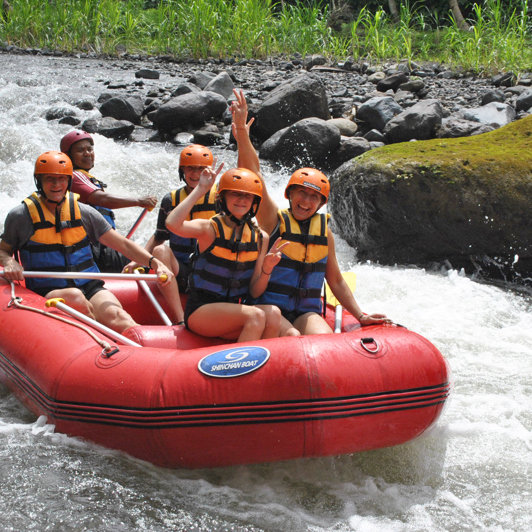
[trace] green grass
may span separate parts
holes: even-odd
[[[350,56],[356,61],[380,62],[390,60],[423,61],[438,61],[450,66],[485,75],[510,70],[518,74],[532,69],[532,52],[529,17],[528,0],[517,0],[514,9],[503,8],[500,0],[488,0],[475,5],[469,31],[460,31],[450,14],[430,12],[419,3],[400,2],[400,22],[394,23],[383,9],[372,11],[362,7],[352,22],[335,34],[328,25],[328,3],[323,0],[300,0],[293,4],[273,2],[269,0],[162,0],[158,3],[136,0],[9,0],[13,10],[0,18],[0,41],[24,48],[44,48],[69,52],[95,52],[101,54],[116,55],[119,46],[131,54],[161,55],[169,54],[179,58],[265,58],[280,56],[322,54],[332,61],[342,61]]]

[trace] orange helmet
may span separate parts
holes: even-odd
[[[188,146],[181,151],[180,158],[179,166],[211,166],[213,162],[213,155],[211,151],[206,147],[202,145],[197,144],[193,144]]]
[[[64,153],[56,151],[49,151],[40,155],[36,160],[34,172],[34,178],[37,189],[41,194],[44,194],[41,182],[40,175],[45,174],[66,175],[70,177],[68,188],[69,191],[72,183],[73,165],[69,157]]]
[[[45,174],[50,174],[67,175],[72,177],[73,171],[73,166],[69,157],[64,153],[56,151],[49,151],[40,155],[37,159],[35,166],[34,175]]]
[[[233,215],[229,215],[232,220],[238,224],[244,223],[254,217],[258,211],[259,206],[262,199],[262,183],[259,177],[253,172],[244,168],[234,168],[225,172],[220,179],[218,186],[218,191],[221,210],[226,213],[229,214],[225,200],[222,193],[224,191],[234,191],[252,194],[255,196],[252,206],[246,216],[241,220],[236,219]]]
[[[218,186],[218,192],[220,193],[225,190],[235,191],[252,194],[258,197],[260,202],[262,198],[262,183],[259,177],[253,172],[244,168],[234,168],[225,172],[220,179]]]
[[[325,199],[325,204],[328,200],[330,186],[328,178],[321,172],[312,168],[301,168],[292,174],[285,189],[285,197],[289,200],[289,190],[291,186],[297,185],[312,189],[323,195]]]

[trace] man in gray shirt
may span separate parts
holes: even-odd
[[[99,212],[91,207],[77,202],[77,196],[69,192],[72,179],[72,163],[66,155],[60,152],[49,151],[38,157],[34,174],[37,191],[8,213],[3,234],[0,241],[0,264],[4,269],[4,277],[11,281],[24,280],[24,270],[99,272],[91,253],[90,242],[99,242],[118,251],[130,259],[153,268],[162,285],[173,281],[174,275],[164,264],[152,256],[142,247],[116,232]],[[130,315],[126,312],[114,294],[106,290],[102,280],[46,278],[48,279],[26,279],[27,287],[47,298],[63,298],[66,304],[120,333],[130,327],[137,325]],[[22,265],[12,257],[18,251]]]

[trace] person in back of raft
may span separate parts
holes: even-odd
[[[73,163],[74,169],[71,191],[80,195],[79,201],[92,206],[101,213],[114,230],[116,230],[114,209],[130,207],[139,207],[151,209],[156,206],[157,200],[156,196],[127,197],[109,193],[104,189],[108,186],[88,172],[95,166],[94,140],[90,134],[83,131],[75,130],[65,135],[60,142],[60,151],[67,154]],[[102,272],[120,273],[130,260],[112,248],[97,242],[92,247],[97,265]]]
[[[188,281],[190,270],[190,258],[196,248],[196,239],[186,238],[169,231],[166,226],[166,220],[170,212],[186,198],[197,186],[201,173],[205,168],[213,166],[214,162],[213,154],[207,147],[197,144],[186,146],[181,152],[178,171],[182,186],[165,194],[161,202],[157,222],[156,231],[150,238],[145,247],[149,253],[156,257],[174,272],[177,283],[161,286],[161,291],[173,314],[175,321],[178,325],[184,324],[184,313],[179,294],[188,292]],[[200,197],[190,211],[187,219],[209,219],[216,214],[216,184],[204,196]],[[123,269],[128,272],[140,266],[134,263],[130,263]],[[169,247],[164,243],[169,240]]]
[[[151,266],[159,277],[159,283],[173,283],[174,275],[159,261],[153,257],[142,247],[116,232],[99,212],[91,207],[78,202],[77,195],[70,192],[73,169],[72,163],[66,154],[55,151],[44,152],[37,158],[34,175],[37,190],[7,214],[3,236],[0,241],[0,263],[4,268],[5,278],[10,281],[20,281],[24,279],[24,271],[99,272],[92,255],[90,241],[99,242],[116,250],[133,260]],[[62,297],[67,305],[120,333],[137,324],[111,292],[105,289],[103,280],[44,278],[26,278],[26,287],[48,299]],[[21,265],[12,257],[17,251],[20,255]]]
[[[290,245],[282,250],[282,260],[271,273],[268,285],[261,297],[250,302],[275,305],[280,308],[283,316],[281,324],[281,336],[304,334],[325,334],[333,332],[323,317],[321,293],[325,279],[340,304],[365,326],[391,321],[383,314],[375,313],[369,315],[362,312],[340,270],[336,257],[334,237],[328,225],[330,215],[317,212],[327,203],[330,187],[328,179],[322,172],[312,168],[300,168],[291,176],[285,190],[285,197],[289,200],[290,208],[280,210],[269,194],[260,170],[259,158],[250,140],[249,129],[254,119],[247,123],[247,104],[243,92],[234,90],[235,98],[231,108],[233,117],[232,130],[238,146],[238,165],[249,169],[258,175],[263,185],[263,197],[256,217],[260,227],[268,233],[272,240],[279,237]]]
[[[282,246],[279,239],[268,253],[269,237],[252,222],[262,197],[262,185],[260,179],[251,170],[236,168],[224,172],[218,184],[217,199],[220,205],[220,213],[208,220],[202,219],[188,220],[189,214],[196,203],[209,192],[222,166],[218,170],[208,167],[202,171],[198,184],[192,191],[167,217],[166,224],[169,230],[183,237],[197,239],[197,249],[193,258],[189,284],[189,295],[185,309],[185,325],[192,331],[203,336],[223,338],[243,342],[279,336],[281,315],[277,307],[270,305],[251,306],[243,303],[249,294],[257,298],[266,288],[269,275],[280,259]]]

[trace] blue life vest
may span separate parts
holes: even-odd
[[[170,231],[169,243],[172,250],[176,258],[181,264],[188,265],[190,261],[190,257],[196,251],[196,239],[182,237]],[[217,187],[215,184],[208,193],[203,197],[199,199],[197,203],[193,206],[186,220],[199,219],[210,219],[216,214],[215,205],[216,199]],[[171,191],[172,207],[174,208],[178,205],[188,196],[185,187]]]
[[[114,212],[110,209],[105,207],[89,204],[94,208],[100,212],[109,223],[113,229],[116,229],[115,216]],[[96,186],[102,191],[106,186],[103,182],[99,180],[83,169],[77,168],[74,172],[79,172],[83,174]]]
[[[259,253],[258,239],[259,232],[245,223],[240,239],[235,238],[235,229],[226,225],[222,214],[218,214],[211,219],[216,235],[214,242],[204,251],[194,256],[192,271],[190,278],[190,292],[207,291],[228,302],[237,302],[243,299],[248,295],[250,282]]]
[[[277,305],[283,312],[291,312],[296,311],[302,314],[308,312],[322,313],[322,302],[321,297],[325,276],[328,253],[328,220],[330,215],[316,213],[309,221],[308,232],[303,232],[300,224],[292,215],[289,209],[279,210],[278,216],[280,221],[279,230],[281,238],[291,244],[282,249],[282,257],[280,261],[274,268],[265,292],[258,299],[250,301],[253,303]]]
[[[34,233],[28,241],[20,250],[21,262],[25,270],[34,271],[79,272],[100,272],[94,262],[87,234],[82,224],[80,209],[77,201],[78,195],[67,192],[64,202],[59,212],[55,215],[48,210],[36,192],[24,200],[28,208],[33,223]],[[79,286],[88,283],[89,279],[28,278],[25,283],[29,289],[55,289]]]

